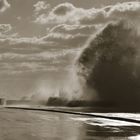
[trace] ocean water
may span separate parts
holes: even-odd
[[[53,112],[41,111],[37,111],[14,109],[1,108],[0,111],[0,140],[102,140],[100,139],[107,140],[139,140],[140,138],[140,124],[114,120],[92,117],[76,115],[59,113]],[[140,114],[116,113],[111,113],[103,114],[102,112],[102,115],[115,116],[119,116],[139,120],[140,118]]]

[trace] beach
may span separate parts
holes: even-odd
[[[0,111],[0,139],[3,140],[58,140],[96,140],[100,139],[109,140],[135,140],[139,138],[140,138],[140,124],[122,121],[113,120],[101,118],[84,116],[68,114],[61,113],[55,112],[40,111],[34,110],[35,111],[27,110],[13,109],[1,108]],[[121,114],[117,113],[113,113],[109,114],[109,113],[105,115],[108,115],[123,116],[127,118],[128,116],[132,119],[138,119],[140,115],[140,114],[131,114],[124,116],[125,113]],[[101,114],[104,115],[104,113]]]

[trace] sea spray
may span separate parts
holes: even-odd
[[[77,73],[80,82],[84,83],[85,87],[90,90],[90,94],[87,92],[84,93],[91,96],[91,92],[94,96],[96,93],[101,101],[109,102],[113,102],[117,104],[126,104],[124,103],[133,104],[140,102],[140,37],[137,32],[134,28],[134,26],[130,26],[127,21],[119,21],[121,22],[107,24],[104,28],[90,39],[86,45],[80,56],[77,61]]]
[[[65,73],[62,78],[60,75],[60,77],[55,79],[54,77],[50,78],[46,80],[38,80],[35,87],[33,92],[32,92],[28,98],[34,101],[38,102],[42,104],[46,104],[47,102],[51,100],[51,102],[54,101],[59,102],[60,105],[60,103],[60,102],[67,102],[75,100],[80,100],[82,96],[82,89],[80,83],[79,83],[77,75],[75,71],[75,67],[74,63],[73,64],[70,68],[66,75]],[[61,104],[63,104],[65,103],[62,103]]]

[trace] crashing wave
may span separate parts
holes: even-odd
[[[121,21],[116,23],[110,23],[107,25],[99,32],[90,39],[86,45],[83,51],[79,57],[77,63],[77,71],[79,78],[80,82],[84,83],[86,89],[90,89],[90,94],[95,94],[96,92],[100,101],[113,102],[119,104],[134,103],[138,103],[140,100],[140,37],[136,30],[132,27],[125,21]],[[83,93],[88,96],[88,92]]]

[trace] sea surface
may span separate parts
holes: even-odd
[[[33,110],[35,111],[28,110],[14,109],[0,108],[0,140],[139,140],[140,138],[140,124],[138,123],[133,123],[125,121],[121,121],[109,119],[100,118],[94,117],[69,114],[60,113],[56,112],[41,111]],[[129,118],[137,120],[140,120],[140,114],[126,113],[102,113],[102,115],[115,116]],[[99,114],[101,113],[96,113]]]

